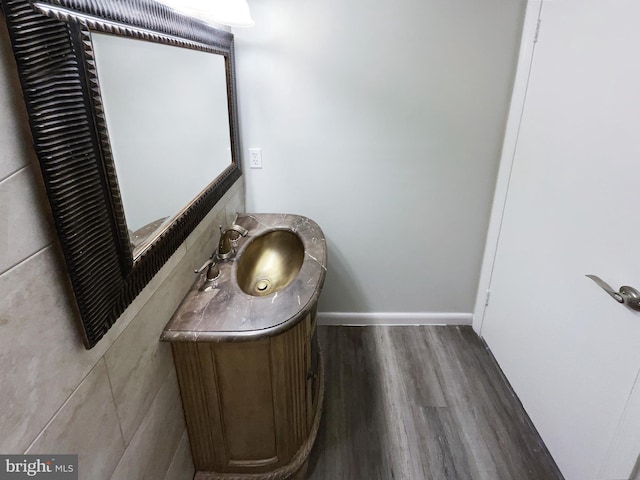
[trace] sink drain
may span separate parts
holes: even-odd
[[[270,285],[270,281],[266,279],[260,279],[262,280],[258,280],[255,286],[256,290],[260,292],[263,292],[267,290]]]

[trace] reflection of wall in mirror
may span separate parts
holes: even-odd
[[[136,230],[162,217],[173,217],[226,168],[231,164],[231,151],[225,61],[224,56],[188,49],[93,32],[92,39],[108,131],[129,230]]]

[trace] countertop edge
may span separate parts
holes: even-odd
[[[295,326],[307,316],[311,311],[314,304],[319,297],[319,295],[296,315],[278,324],[268,328],[253,330],[225,331],[200,331],[202,332],[187,330],[167,330],[163,331],[160,337],[160,341],[165,342],[177,343],[182,342],[207,342],[220,343],[224,342],[233,343],[256,341],[272,337],[284,332]]]

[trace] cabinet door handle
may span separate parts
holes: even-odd
[[[588,274],[587,277],[591,279],[619,303],[625,304],[628,307],[636,311],[640,311],[640,292],[635,288],[628,286],[624,286],[620,287],[619,291],[615,292],[612,287],[596,275]]]

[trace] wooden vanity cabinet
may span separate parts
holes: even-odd
[[[315,308],[303,320],[279,335],[249,341],[209,342],[171,342],[180,388],[197,480],[250,478],[254,480],[266,479],[305,478],[306,462],[318,429],[324,387],[322,363],[315,326]]]

